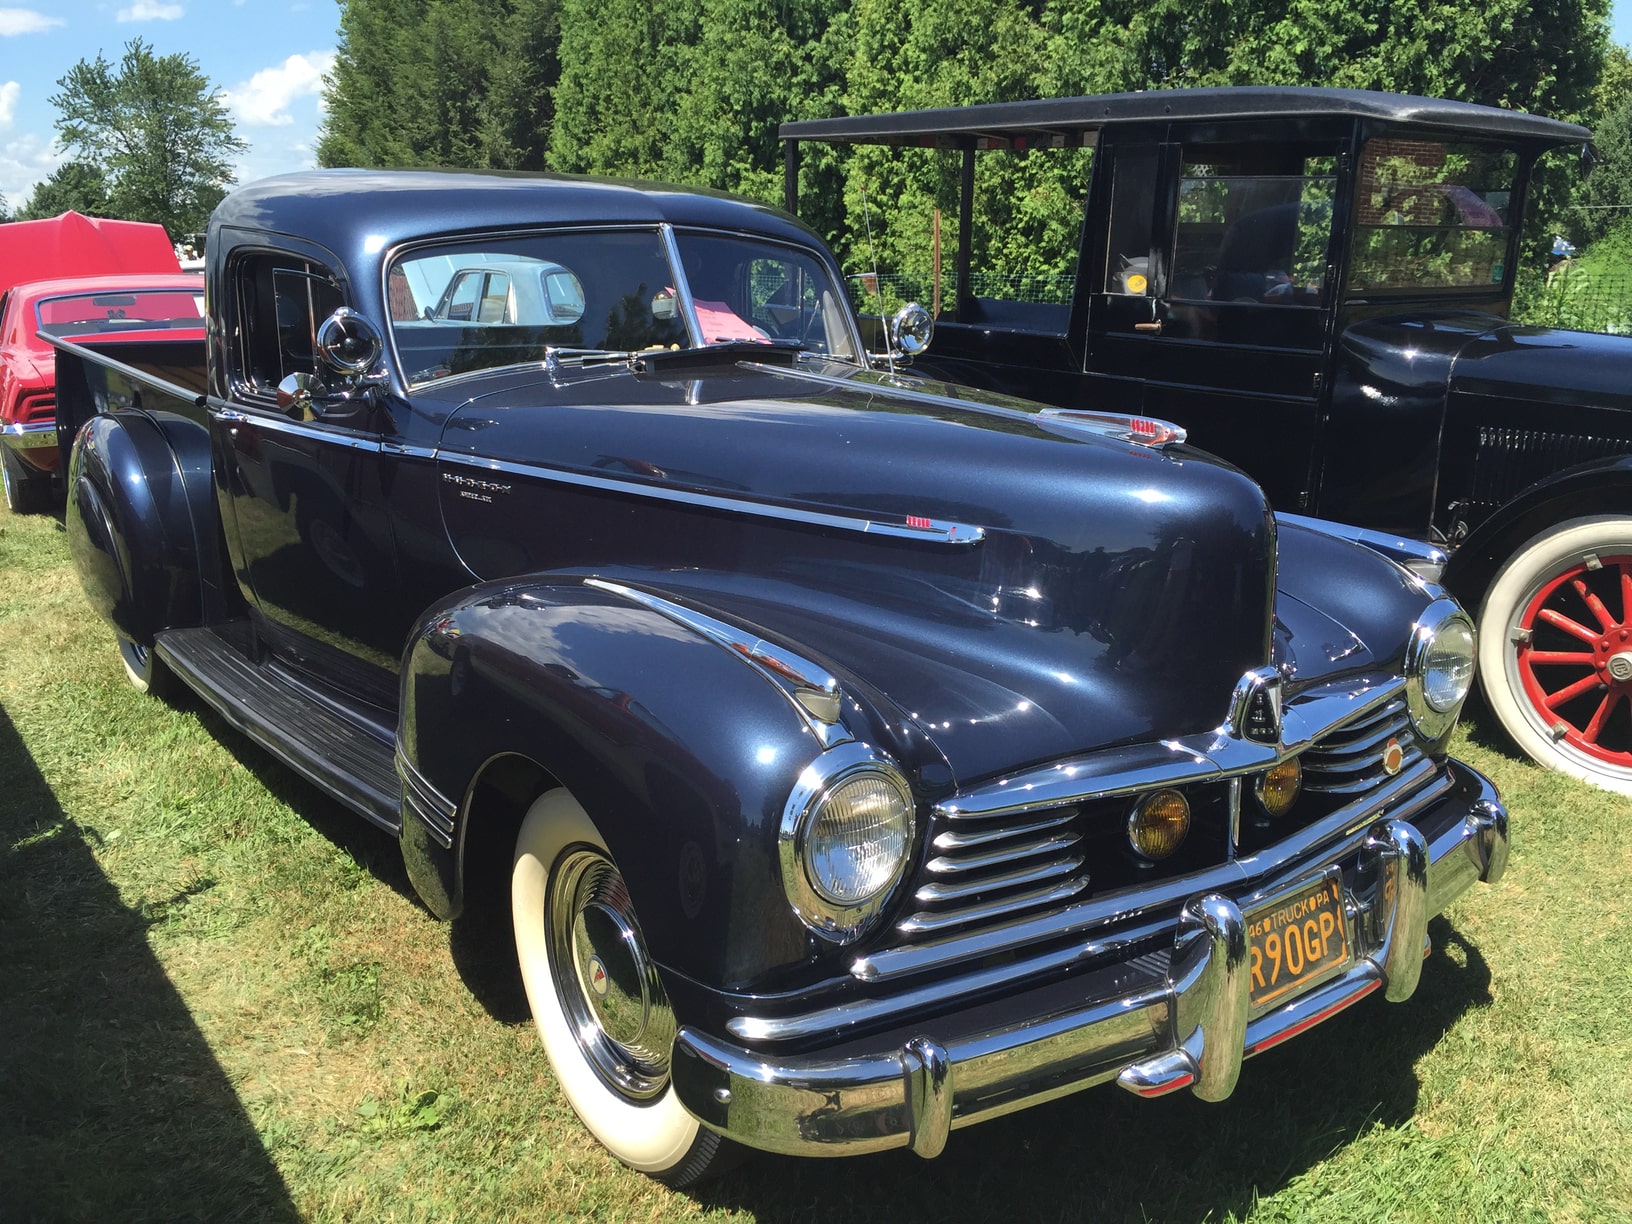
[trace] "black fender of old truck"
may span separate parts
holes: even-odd
[[[122,635],[147,646],[159,630],[201,624],[208,608],[223,599],[221,555],[212,483],[210,442],[197,396],[183,386],[167,384],[114,358],[60,340],[56,342],[59,440],[67,433],[73,440],[66,457],[66,526],[75,566],[94,608]]]
[[[179,442],[150,416],[135,412],[97,415],[80,426],[71,452],[67,483],[66,525],[73,562],[92,606],[120,635],[147,646],[162,629],[200,624],[202,619],[202,569],[219,565],[214,549],[200,549],[199,517],[209,509],[194,504],[209,496],[208,443],[200,457],[185,435]]]
[[[779,869],[779,839],[784,810],[803,772],[827,750],[823,734],[772,677],[742,654],[614,581],[545,575],[472,587],[427,611],[410,640],[402,672],[397,764],[405,783],[403,848],[411,879],[432,910],[446,916],[506,898],[516,825],[535,797],[554,786],[566,787],[595,822],[626,881],[651,952],[665,969],[711,987],[756,992],[807,974],[813,960],[850,954],[814,936],[792,912]],[[844,722],[856,742],[879,744],[890,732],[845,692]]]
[[[1443,584],[1470,609],[1478,609],[1484,593],[1504,562],[1527,540],[1551,526],[1585,515],[1619,514],[1632,516],[1632,454],[1591,461],[1560,471],[1524,489],[1481,522],[1452,554],[1444,572]]]

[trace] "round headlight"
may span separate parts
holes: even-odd
[[[1429,739],[1438,739],[1450,730],[1470,690],[1474,678],[1476,639],[1472,622],[1453,600],[1441,597],[1428,606],[1414,629],[1406,656],[1407,696],[1412,719],[1419,732]]]
[[[785,809],[781,832],[783,885],[795,910],[809,927],[826,936],[845,942],[861,933],[903,875],[913,843],[914,807],[910,789],[899,771],[867,745],[850,743],[827,752],[805,769]]]
[[[1260,805],[1266,814],[1273,818],[1279,818],[1292,808],[1301,790],[1301,763],[1299,757],[1292,757],[1276,764],[1259,776],[1255,784],[1254,791]]]
[[[1133,806],[1128,819],[1128,836],[1131,845],[1142,857],[1154,861],[1166,858],[1178,850],[1187,835],[1190,824],[1190,810],[1186,798],[1177,790],[1166,789],[1144,796]]]

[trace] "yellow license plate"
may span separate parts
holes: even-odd
[[[1339,876],[1332,873],[1307,887],[1278,898],[1246,914],[1250,957],[1250,1003],[1255,1010],[1298,992],[1350,958]]]

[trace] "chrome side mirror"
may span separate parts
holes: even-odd
[[[911,302],[900,309],[888,323],[888,340],[892,355],[910,358],[920,354],[928,348],[933,335],[934,321],[928,310],[916,302]]]
[[[313,373],[295,372],[288,375],[277,384],[275,395],[277,407],[294,419],[308,421],[315,419],[319,412],[313,402],[325,400],[329,393],[325,384]]]

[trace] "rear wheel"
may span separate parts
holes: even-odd
[[[701,1125],[681,1105],[670,1082],[670,1062],[677,1023],[643,939],[624,882],[593,822],[567,791],[548,791],[531,806],[518,833],[512,875],[512,913],[518,958],[530,1006],[557,1081],[577,1114],[599,1141],[621,1161],[669,1185],[681,1187],[715,1174],[736,1157],[737,1147]]]
[[[127,678],[133,687],[139,691],[160,698],[168,694],[172,685],[172,673],[152,649],[121,635],[117,639],[118,648]]]
[[[1532,537],[1505,564],[1486,594],[1480,620],[1479,673],[1488,705],[1517,745],[1540,763],[1614,791],[1632,795],[1632,519],[1613,515],[1571,520]]]
[[[0,442],[0,471],[7,507],[13,514],[29,514],[42,512],[48,509],[51,495],[51,481],[49,476],[36,472],[15,455],[11,449]]]

